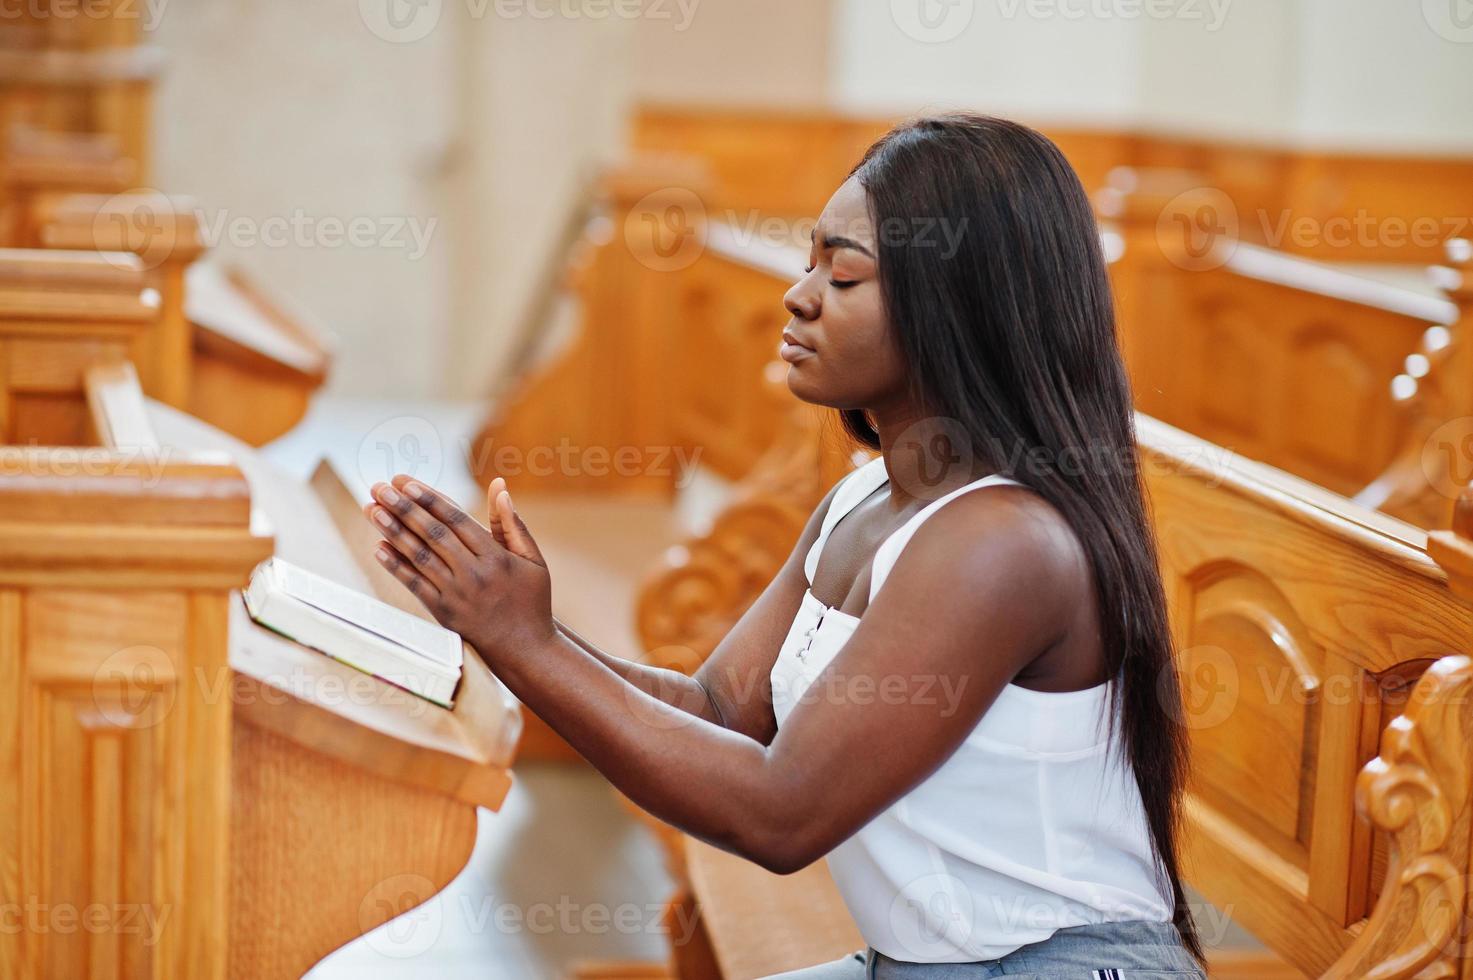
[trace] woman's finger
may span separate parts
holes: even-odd
[[[388,541],[379,543],[375,551],[376,557],[382,565],[427,607],[439,599],[439,591],[428,579],[417,571]]]
[[[400,474],[392,478],[391,485],[399,491],[408,494],[432,517],[447,527],[472,554],[481,555],[489,552],[491,536],[489,530],[464,511],[445,495],[407,476]]]
[[[420,496],[430,492],[420,484],[406,480],[406,490],[402,491],[394,486],[384,483],[375,484],[371,491],[375,500],[434,553],[448,567],[457,567],[471,557],[470,551],[446,524],[434,517],[415,500],[407,488],[417,488]],[[413,555],[405,550],[406,555]]]
[[[506,550],[546,568],[546,563],[539,549],[526,526],[514,509],[509,492],[503,489],[497,496],[494,502],[494,508],[497,513],[507,541]]]
[[[454,576],[448,564],[421,538],[380,504],[370,504],[365,507],[365,514],[375,525],[379,532],[392,544],[399,555],[438,587],[449,581]]]
[[[507,548],[507,541],[496,502],[499,495],[506,487],[505,480],[499,476],[491,481],[487,491],[487,500],[488,522],[494,540],[501,548]]]

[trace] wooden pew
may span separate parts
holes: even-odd
[[[790,405],[772,399],[762,379],[765,366],[774,360],[785,315],[771,284],[791,266],[791,247],[743,238],[743,229],[708,220],[699,196],[704,175],[687,167],[642,161],[604,176],[605,213],[592,220],[569,265],[580,306],[577,333],[560,351],[527,368],[497,405],[471,451],[472,471],[485,482],[496,474],[498,453],[509,451],[521,460],[567,443],[578,449],[597,447],[609,454],[669,447],[700,453],[699,462],[724,478],[738,480],[754,467],[786,420]],[[674,469],[568,473],[555,466],[521,473],[516,479],[527,491],[628,493],[668,497],[674,495]]]
[[[1225,221],[1221,194],[1176,174],[1164,181],[1139,173],[1126,189],[1113,189],[1100,199],[1101,212],[1119,222],[1124,251],[1111,267],[1118,304],[1121,341],[1139,410],[1244,455],[1285,469],[1345,495],[1354,495],[1381,476],[1402,451],[1406,424],[1392,385],[1431,336],[1444,336],[1458,319],[1458,307],[1449,300],[1349,274],[1325,265],[1238,241]],[[1450,386],[1443,407],[1453,416],[1473,414],[1473,388]]]
[[[224,976],[229,900],[230,702],[205,697],[194,677],[218,677],[227,663],[231,592],[270,551],[270,539],[252,531],[248,484],[227,458],[103,449],[66,451],[38,446],[0,449],[0,698],[0,790],[5,896],[30,910],[24,929],[0,934],[0,972],[9,977],[76,976]],[[117,414],[98,424],[106,432],[136,438],[136,417]],[[99,407],[110,408],[113,399],[99,391]],[[94,915],[93,928],[80,928],[84,915]]]
[[[1473,810],[1473,660],[1462,654],[1473,638],[1473,494],[1466,494],[1453,532],[1426,533],[1269,467],[1243,459],[1140,415],[1140,439],[1183,678],[1194,759],[1184,832],[1188,881],[1291,965],[1307,975],[1331,977],[1461,976]],[[688,840],[683,856],[684,881],[700,907],[710,959],[688,976],[756,977],[838,957],[861,945],[822,865],[783,879],[707,846]],[[1283,967],[1239,955],[1214,963],[1213,976],[1259,977]]]
[[[22,124],[0,129],[0,243],[13,247],[31,247],[36,245],[37,230],[34,216],[37,209],[56,196],[81,192],[118,193],[132,186],[136,173],[136,162],[121,155],[115,138],[85,134],[43,131]]]
[[[401,602],[402,590],[360,562],[372,536],[342,484],[322,470],[309,491],[276,473],[246,446],[173,408],[145,401],[129,364],[105,359],[82,371],[90,426],[101,448],[6,447],[0,455],[0,663],[17,708],[7,712],[0,781],[7,842],[0,854],[6,895],[31,895],[38,906],[155,912],[156,936],[118,926],[84,933],[42,924],[0,936],[0,974],[9,977],[101,975],[203,977],[298,976],[333,949],[431,897],[459,872],[474,845],[477,808],[500,806],[521,725],[516,703],[472,655],[453,710],[448,712],[254,626],[235,592],[258,561],[273,552],[352,586]]]
[[[567,282],[579,302],[577,332],[554,351],[526,351],[471,449],[470,468],[483,484],[505,469],[497,457],[527,461],[517,481],[527,491],[627,493],[669,497],[674,491],[672,474],[620,473],[613,467],[602,473],[571,473],[556,465],[534,465],[558,446],[597,447],[611,456],[624,447],[670,446],[673,440],[667,371],[674,318],[667,292],[685,273],[687,252],[692,258],[703,249],[704,215],[690,205],[701,177],[684,166],[673,169],[656,164],[611,171],[599,180],[594,211],[569,252]],[[661,257],[664,246],[676,251]],[[648,230],[641,215],[652,218]]]
[[[272,299],[246,273],[206,261],[197,203],[190,199],[145,191],[108,195],[70,195],[50,200],[33,212],[34,245],[52,248],[134,252],[152,273],[161,298],[161,325],[139,363],[144,389],[151,396],[188,412],[254,445],[262,445],[291,429],[305,414],[313,395],[325,383],[332,357],[332,342],[327,332],[299,312],[290,311]]]
[[[96,134],[113,139],[121,156],[133,162],[137,182],[147,184],[150,167],[150,118],[153,88],[164,64],[162,54],[157,48],[141,45],[114,46],[92,48],[0,49],[0,120],[7,129],[18,123],[45,130]]]
[[[158,327],[159,309],[156,295],[150,295],[145,269],[135,256],[124,253],[0,250],[0,407],[0,443],[85,446],[90,422],[85,395],[85,371],[96,363],[130,361],[141,355],[149,334]]]
[[[1419,351],[1408,359],[1406,370],[1392,384],[1401,419],[1398,455],[1381,474],[1356,495],[1357,502],[1374,507],[1424,528],[1447,528],[1452,502],[1473,479],[1473,423],[1466,414],[1468,397],[1466,380],[1473,371],[1473,244],[1464,238],[1448,242],[1446,264],[1434,270],[1438,282],[1459,308],[1458,324],[1446,331],[1431,330],[1424,337]]]
[[[1227,138],[1203,139],[1121,128],[1103,128],[1054,119],[1037,126],[1063,151],[1088,191],[1103,188],[1115,167],[1170,168],[1201,173],[1207,186],[1220,188],[1236,202],[1244,238],[1294,254],[1330,261],[1436,263],[1444,237],[1467,236],[1466,220],[1473,211],[1473,158],[1295,147]],[[699,105],[647,105],[638,106],[632,124],[631,151],[685,156],[704,165],[712,176],[706,201],[713,216],[730,211],[744,216],[814,216],[871,142],[901,120],[895,117]],[[1315,233],[1302,238],[1294,231],[1302,221]],[[1370,220],[1373,231],[1360,234],[1355,223]]]

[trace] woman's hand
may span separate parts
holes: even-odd
[[[537,646],[555,636],[550,599],[550,577],[544,558],[515,510],[502,478],[494,479],[487,491],[491,525],[488,529],[459,509],[445,496],[401,474],[388,483],[375,484],[371,492],[375,502],[364,506],[365,513],[385,539],[376,549],[377,559],[422,602],[440,624],[460,634],[487,662]]]

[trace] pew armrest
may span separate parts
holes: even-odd
[[[1357,809],[1379,829],[1391,835],[1391,852],[1383,889],[1363,931],[1327,973],[1326,978],[1373,978],[1387,980],[1417,976],[1453,976],[1458,968],[1457,942],[1468,904],[1470,793],[1473,781],[1473,659],[1460,655],[1444,657],[1432,665],[1418,682],[1407,711],[1390,723],[1383,736],[1380,754],[1361,770],[1356,789]]]

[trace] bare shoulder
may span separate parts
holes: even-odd
[[[978,488],[949,501],[921,524],[901,557],[914,567],[922,565],[954,586],[971,592],[1003,590],[1028,599],[1031,608],[1072,607],[1092,589],[1088,557],[1079,537],[1063,514],[1037,493],[1025,487],[1006,485]]]

